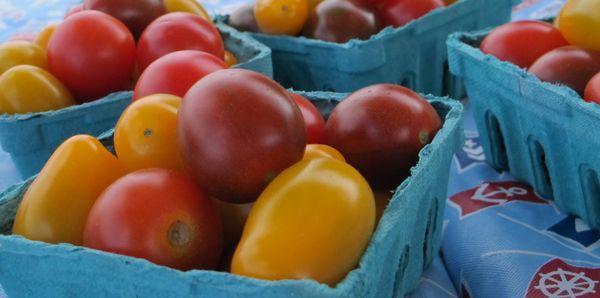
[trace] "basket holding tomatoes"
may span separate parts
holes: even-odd
[[[451,4],[455,1],[433,0],[257,0],[253,5],[249,4],[241,6],[229,16],[229,24],[241,31],[259,32],[275,35],[301,35],[310,38],[331,42],[344,43],[352,39],[358,39],[365,40],[376,34],[383,28],[388,26],[401,27],[408,23],[425,15],[431,11]]]
[[[421,149],[431,141],[442,125],[440,117],[425,99],[407,88],[389,84],[374,85],[355,92],[337,105],[326,121],[313,104],[301,95],[291,93],[266,76],[252,71],[237,69],[221,69],[201,76],[181,98],[177,90],[141,95],[123,113],[114,130],[114,155],[92,136],[80,135],[68,139],[57,149],[24,195],[13,224],[13,233],[30,239],[52,243],[68,243],[149,260],[157,264],[183,270],[202,269],[230,271],[235,274],[270,280],[309,278],[333,286],[356,267],[370,240],[381,208],[385,208],[391,190],[408,177]],[[384,198],[375,198],[374,191],[389,194]]]

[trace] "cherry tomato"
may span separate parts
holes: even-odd
[[[289,92],[291,96],[300,109],[305,122],[307,139],[307,143],[310,144],[320,143],[321,144],[325,143],[326,136],[325,125],[325,121],[323,117],[319,111],[309,100],[302,96],[298,94]]]
[[[164,0],[164,4],[166,8],[169,13],[174,12],[185,12],[194,14],[199,16],[205,20],[212,23],[212,19],[211,18],[202,5],[194,0]]]
[[[301,32],[308,16],[308,7],[307,0],[256,0],[254,8],[254,15],[259,28],[264,33],[276,35],[295,35]]]
[[[310,16],[310,15],[320,3],[324,1],[325,0],[307,0],[308,15]]]
[[[240,31],[255,32],[260,32],[256,19],[254,15],[254,3],[246,3],[239,6],[229,17],[228,24],[234,28]]]
[[[385,25],[396,27],[401,27],[412,21],[421,17],[433,10],[445,6],[445,3],[441,0],[387,0],[381,9],[381,16]]]
[[[319,158],[331,158],[339,160],[344,162],[346,161],[342,154],[334,148],[327,145],[321,144],[307,144],[304,155],[302,160],[311,160]]]
[[[12,232],[32,240],[42,241],[50,243],[70,243],[76,245],[81,245],[83,241],[83,233],[88,215],[94,203],[105,188],[124,174],[123,168],[115,157],[95,138],[85,135],[78,135],[70,138],[58,147],[25,193],[17,211]]]
[[[188,50],[175,52],[162,57],[151,64],[141,75],[135,87],[133,99],[135,100],[145,96],[159,93],[177,95],[175,96],[183,97],[192,85],[209,73],[228,68],[223,61],[212,55],[204,52]]]
[[[544,54],[554,49],[568,45],[568,44],[558,29],[547,23],[539,21],[518,21],[500,26],[491,32],[483,41],[480,48],[484,53],[492,55],[503,61],[507,61],[523,68],[528,68],[540,57]]]
[[[46,56],[44,50],[34,43],[26,41],[11,41],[1,44],[0,45],[0,74],[17,65],[31,65],[43,68],[47,68]]]
[[[358,90],[343,101],[334,109],[327,123],[327,137],[329,144],[340,151],[350,164],[357,168],[364,175],[374,188],[379,189],[383,188],[387,189],[398,186],[410,173],[410,168],[416,164],[419,152],[425,145],[429,143],[441,127],[441,119],[432,106],[424,99],[414,92],[404,87],[390,84],[378,84]]]
[[[95,100],[115,91],[127,90],[130,85],[135,59],[135,43],[133,37],[126,27],[118,20],[104,13],[96,11],[83,11],[64,20],[56,29],[50,41],[47,51],[48,66],[51,73],[64,83],[78,101],[83,102]]]
[[[582,49],[574,46],[566,46],[554,50],[547,53],[538,59],[530,68],[530,72],[536,75],[541,80],[547,82],[565,85],[573,89],[581,95],[583,95],[586,85],[593,76],[600,72],[600,52]]]
[[[83,11],[83,4],[77,4],[79,5],[74,5],[65,15],[65,19],[73,15],[82,11]]]
[[[84,246],[105,251],[146,259],[157,264],[182,270],[201,269],[214,269],[218,264],[222,248],[222,227],[218,211],[209,197],[181,172],[164,169],[146,169],[129,174],[121,178],[108,187],[104,193],[99,197],[89,213],[84,233]]]
[[[76,104],[72,96],[63,84],[51,74],[44,70],[38,67],[29,65],[20,65],[12,68],[0,75],[0,114],[17,114],[40,112],[59,109]]]
[[[197,50],[206,52],[214,55],[222,60],[224,59],[224,44],[218,31],[213,25],[200,17],[189,13],[178,12],[176,13],[170,13],[157,19],[148,26],[139,39],[137,52],[138,56],[138,65],[142,71],[151,63],[157,59],[165,55],[176,51],[185,50]]]
[[[149,23],[167,12],[167,10],[162,0],[84,0],[83,7],[84,10],[97,10],[108,14],[123,22],[129,29],[135,38],[138,38]]]
[[[352,166],[334,159],[323,158],[299,162],[278,175],[260,196],[250,212],[243,234],[232,261],[231,273],[269,280],[294,279],[311,279],[334,286],[356,267],[370,240],[375,224],[375,203],[372,191],[365,179]]]
[[[584,99],[589,102],[594,102],[600,104],[600,73],[597,73],[587,84],[584,94]]]
[[[58,24],[54,23],[47,26],[39,33],[34,41],[38,46],[44,50],[46,50],[47,47],[50,39],[56,29],[58,25]],[[44,55],[45,57],[45,52]]]
[[[558,17],[559,29],[570,44],[593,50],[600,51],[600,27],[600,1],[594,0],[569,0],[564,5]]]
[[[283,87],[262,74],[242,69],[226,69],[209,74],[196,83],[185,95],[179,115],[179,142],[186,171],[213,196],[222,200],[235,203],[246,203],[254,201],[261,192],[276,175],[302,158],[306,142],[306,132],[301,112]]]
[[[237,64],[238,62],[238,61],[234,54],[228,51],[225,51],[225,56],[224,60],[225,64],[229,67],[231,67]]]
[[[379,31],[379,26],[374,13],[365,8],[359,6],[350,1],[344,0],[325,0],[318,5],[310,16],[304,28],[303,33],[306,37],[318,39],[332,42],[343,43],[351,39],[367,39]]]
[[[133,171],[146,168],[165,168],[183,171],[183,166],[179,149],[177,143],[177,116],[179,107],[181,103],[181,98],[173,95],[163,94],[155,94],[140,99],[131,104],[122,114],[115,127],[114,140],[115,149],[119,159],[129,171]]]

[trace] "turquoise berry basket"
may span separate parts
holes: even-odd
[[[250,33],[254,38],[271,48],[273,53],[274,78],[283,85],[298,90],[314,90],[344,92],[350,92],[377,83],[390,83],[399,84],[424,93],[439,95],[451,95],[454,99],[463,94],[462,82],[456,80],[449,74],[447,64],[447,51],[445,41],[450,34],[457,31],[465,31],[481,29],[502,24],[510,20],[512,7],[522,0],[461,0],[453,5],[436,10],[427,15],[400,28],[386,28],[368,40],[354,40],[341,44],[300,37],[267,35],[258,33]],[[221,21],[227,22],[227,17],[220,17]]]
[[[0,115],[0,147],[11,155],[11,157],[22,177],[28,177],[38,172],[42,167],[55,149],[66,139],[77,134],[83,134],[98,135],[114,126],[122,112],[131,101],[131,92],[118,92],[95,101],[65,108],[60,110],[26,114],[6,115]],[[242,34],[223,24],[219,24],[218,28],[222,35],[227,49],[236,55],[240,63],[234,67],[249,69],[260,72],[270,77],[273,75],[271,59],[271,50],[247,35]]]
[[[360,261],[359,266],[334,288],[309,280],[264,281],[216,271],[195,270],[184,272],[156,265],[145,260],[112,254],[67,244],[52,245],[10,235],[12,223],[20,200],[34,177],[23,183],[10,188],[0,195],[0,283],[9,296],[91,296],[190,297],[322,297],[402,297],[415,287],[421,274],[440,248],[442,226],[450,164],[453,154],[463,143],[462,123],[463,111],[462,105],[455,100],[426,96],[445,122],[431,143],[420,152],[419,162],[412,168],[411,175],[397,189],[382,217],[367,249]],[[346,95],[326,92],[302,93],[312,100],[323,114],[328,115],[333,108]],[[108,145],[113,141],[110,132],[102,140]]]
[[[448,41],[451,71],[464,79],[488,162],[497,169],[510,171],[515,177],[532,185],[538,194],[553,201],[562,210],[578,216],[594,228],[600,228],[600,157],[597,153],[600,143],[598,132],[600,125],[600,107],[595,104],[585,102],[576,92],[569,88],[542,82],[537,77],[514,65],[497,59],[480,51],[479,44],[489,31],[481,31],[472,33],[458,33],[451,36]]]

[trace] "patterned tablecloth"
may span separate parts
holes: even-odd
[[[600,233],[591,229],[578,219],[560,212],[551,202],[538,197],[530,187],[517,181],[507,173],[498,173],[487,165],[479,141],[478,133],[471,116],[467,102],[467,114],[465,126],[466,140],[464,148],[455,155],[448,191],[449,195],[444,222],[444,239],[441,254],[427,270],[411,297],[600,297]],[[0,0],[0,40],[4,40],[18,32],[35,32],[52,20],[61,19],[67,9],[80,1],[76,0]],[[515,9],[514,19],[546,18],[555,14],[565,0],[526,0]],[[0,190],[20,180],[7,154],[0,150]],[[201,1],[210,12],[227,12],[246,0],[209,0]]]

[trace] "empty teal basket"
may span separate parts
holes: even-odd
[[[52,153],[65,139],[77,134],[83,134],[98,135],[114,126],[122,112],[131,101],[131,92],[120,92],[92,102],[69,107],[60,110],[37,113],[10,115],[0,115],[0,147],[10,154],[22,177],[28,177],[36,173],[40,170]],[[219,24],[218,28],[222,35],[227,49],[234,53],[240,63],[234,67],[249,69],[260,72],[270,77],[273,75],[270,49],[255,40],[251,37],[240,33],[225,25]]]
[[[193,297],[365,297],[402,297],[415,287],[422,272],[439,251],[450,163],[454,152],[462,143],[462,105],[457,101],[427,96],[445,122],[431,143],[420,152],[419,162],[411,171],[412,175],[400,185],[382,217],[368,247],[357,268],[349,273],[345,279],[334,288],[309,280],[265,281],[238,276],[223,272],[196,270],[183,272],[156,265],[145,260],[122,256],[65,244],[53,245],[9,235],[17,207],[32,179],[10,188],[0,195],[0,240],[0,282],[9,296],[42,296],[47,297],[86,296]],[[303,93],[316,104],[322,113],[328,115],[332,108],[346,95],[320,92]],[[109,144],[112,138],[108,135],[104,141]]]

